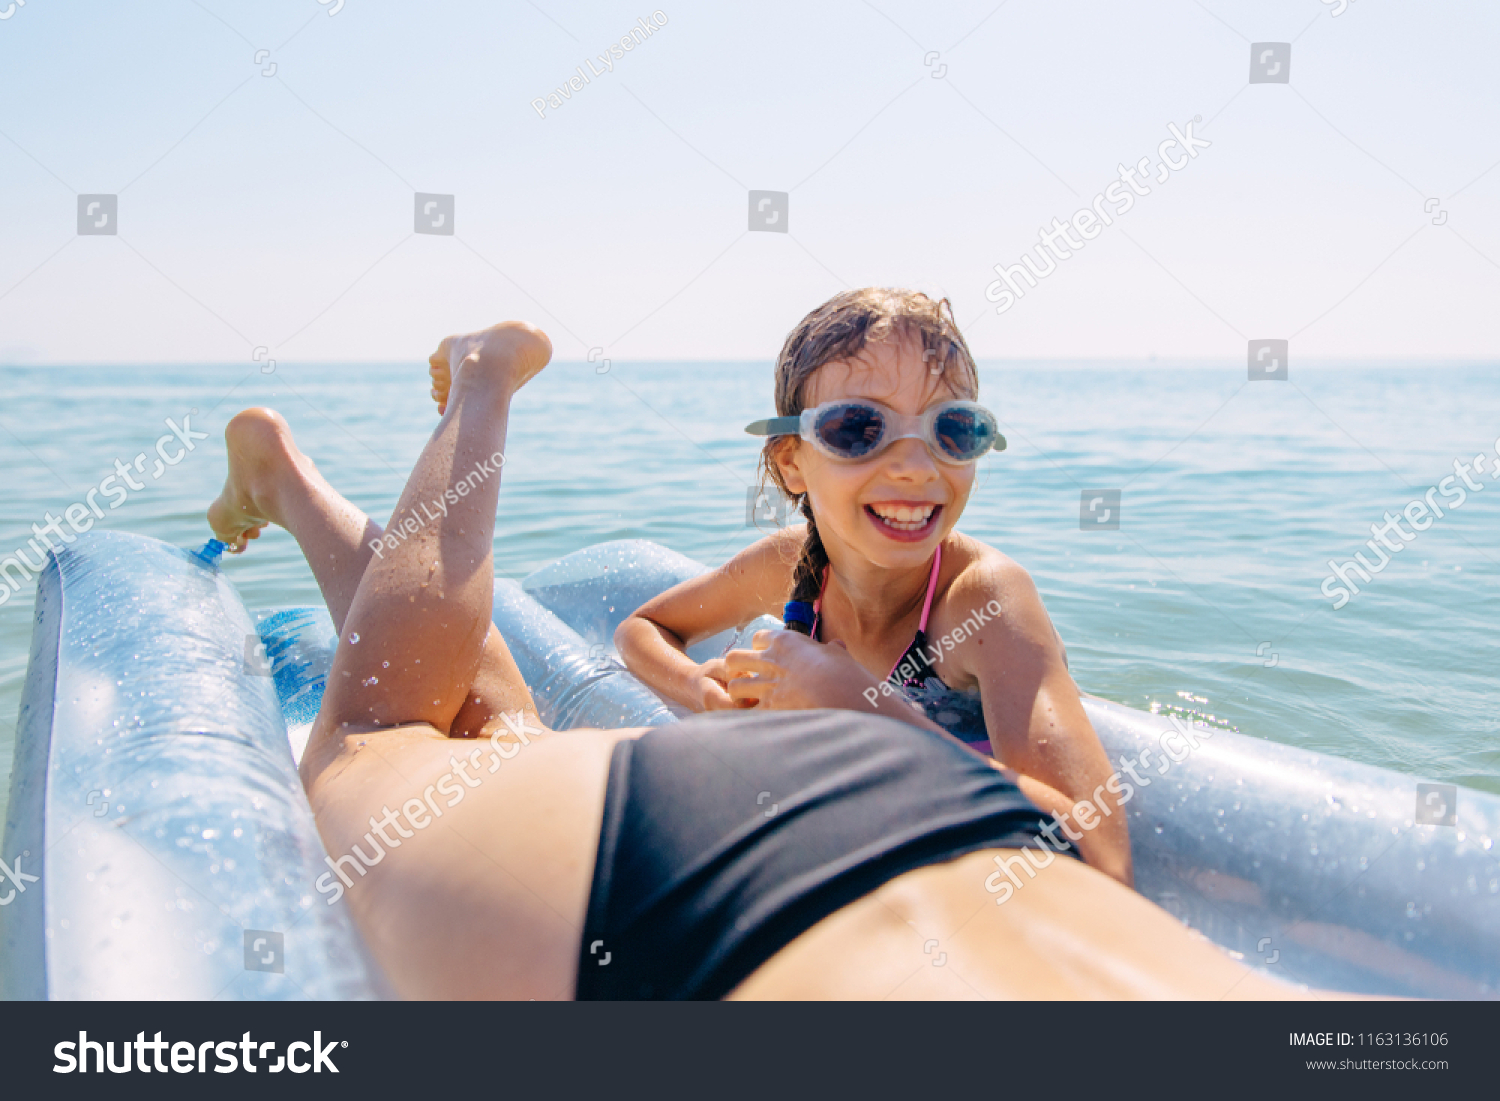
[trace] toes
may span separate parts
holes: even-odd
[[[223,538],[216,532],[215,537],[226,544],[226,554],[243,554],[247,548],[249,540],[258,538],[267,525],[261,524],[239,533],[229,538]]]
[[[447,398],[452,386],[451,371],[446,361],[438,362],[436,356],[430,361],[429,373],[433,385],[429,392],[431,397],[437,405],[437,410],[440,415],[446,412]]]

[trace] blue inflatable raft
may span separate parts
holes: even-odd
[[[31,656],[20,715],[3,857],[10,871],[0,887],[0,995],[36,999],[348,999],[387,997],[390,991],[342,903],[330,907],[313,886],[328,865],[294,766],[319,705],[337,639],[324,608],[294,607],[250,613],[219,569],[196,556],[140,536],[96,532],[57,552],[39,580]],[[1132,790],[1128,806],[1138,890],[1246,963],[1293,982],[1364,992],[1448,998],[1494,998],[1500,982],[1500,797],[1417,782],[1416,778],[1086,698],[1093,726]],[[550,727],[656,725],[680,715],[622,668],[611,645],[615,625],[645,600],[703,567],[648,541],[624,541],[581,550],[517,582],[497,583],[494,615]],[[728,633],[693,648],[700,661],[737,641]],[[738,632],[740,645],[766,620]]]

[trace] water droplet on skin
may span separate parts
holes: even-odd
[[[379,681],[377,677],[372,676],[363,681],[363,685],[367,687],[377,685]]]
[[[349,644],[358,644],[360,640],[360,636],[356,633],[352,633],[349,638]]]
[[[382,663],[382,667],[385,668],[389,668],[389,664],[391,664],[387,661],[383,661]]]

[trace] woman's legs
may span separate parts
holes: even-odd
[[[284,524],[298,537],[342,630],[324,701],[302,762],[302,775],[331,866],[310,889],[349,905],[367,943],[403,996],[567,998],[573,986],[612,745],[620,734],[576,731],[562,738],[459,744],[446,734],[460,725],[476,677],[498,680],[499,692],[482,691],[485,707],[509,692],[527,710],[530,698],[491,622],[493,540],[499,465],[510,398],[551,356],[545,336],[513,323],[444,343],[439,353],[456,368],[445,414],[411,473],[392,523],[425,504],[437,520],[370,551],[379,529],[334,493],[295,448],[278,417],[252,414],[230,433],[231,478],[213,513],[214,531],[229,537],[265,520]]]
[[[225,541],[241,548],[269,522],[286,528],[297,539],[318,582],[340,638],[347,644],[346,621],[360,584],[371,564],[393,557],[395,548],[408,546],[414,541],[405,534],[382,545],[383,529],[335,491],[296,446],[285,420],[269,409],[249,409],[236,416],[225,429],[230,471],[223,494],[209,508],[210,527]],[[535,706],[500,635],[489,621],[489,607],[486,603],[484,649],[463,701],[449,725],[438,728],[456,737],[476,737],[503,712],[535,714]],[[456,515],[458,501],[464,501],[468,512],[480,507],[479,486],[488,481],[489,526],[493,527],[494,499],[500,475],[498,464],[485,461],[479,470],[470,470],[464,478],[465,498],[451,486],[437,493],[439,504],[408,488],[393,517],[399,521],[411,515],[410,509],[425,503],[433,516]],[[433,357],[435,378],[440,358],[445,407],[450,370],[446,359],[455,341],[448,340]],[[359,688],[376,688],[363,680],[400,669],[388,656],[380,657],[380,670],[361,679]],[[499,439],[503,441],[504,415],[498,421]],[[477,337],[457,338],[470,348]],[[402,676],[421,672],[414,663]],[[446,429],[442,423],[428,449]]]

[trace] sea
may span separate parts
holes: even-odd
[[[981,364],[981,400],[997,413],[1009,446],[986,457],[958,529],[1001,550],[1029,570],[1065,643],[1080,690],[1144,710],[1192,716],[1227,729],[1395,770],[1422,781],[1456,783],[1500,794],[1500,454],[1500,365],[1323,364],[1251,381],[1243,364],[999,362]],[[383,521],[436,420],[424,364],[277,364],[0,368],[0,564],[44,526],[116,474],[96,527],[134,532],[192,549],[209,538],[203,512],[224,481],[223,425],[240,409],[260,404],[280,410],[323,473],[356,505]],[[712,567],[771,530],[757,484],[759,441],[742,431],[750,421],[774,414],[770,362],[555,363],[524,389],[514,404],[494,542],[497,575],[520,578],[560,556],[607,539],[651,539]],[[224,567],[250,609],[320,602],[319,591],[292,537],[273,529]],[[8,772],[31,641],[34,585],[22,582],[0,606],[0,758]],[[1330,571],[1358,554],[1382,567],[1343,599]],[[1372,524],[1399,550],[1374,553]]]

